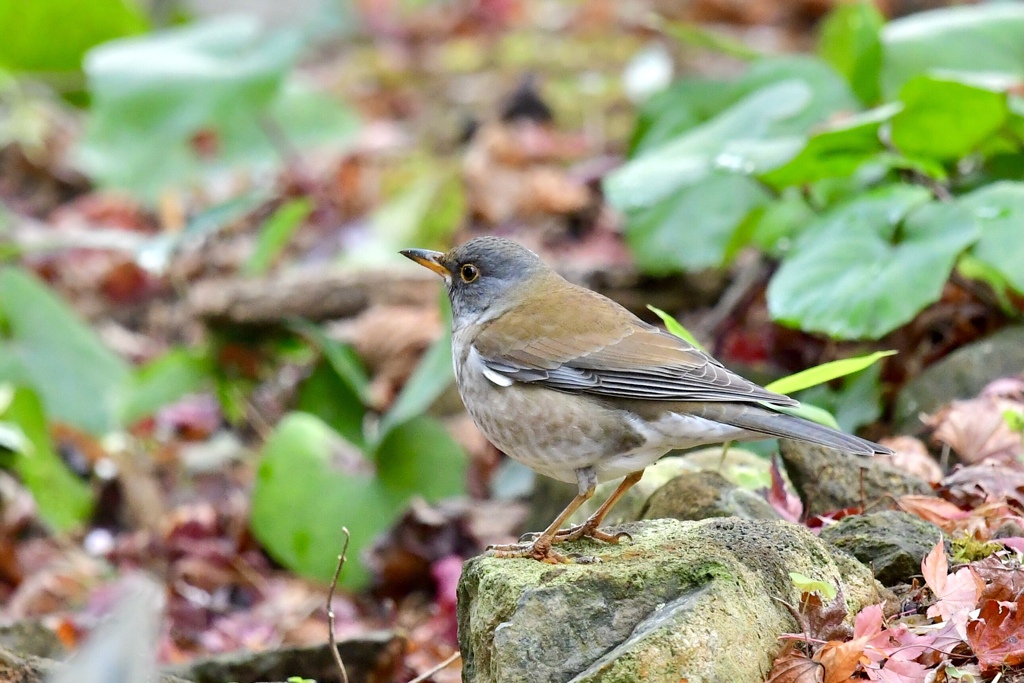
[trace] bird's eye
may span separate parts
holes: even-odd
[[[460,276],[464,283],[471,283],[479,277],[479,270],[474,264],[464,264],[460,270]]]

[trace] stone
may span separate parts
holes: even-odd
[[[780,439],[780,454],[789,478],[804,504],[805,514],[809,516],[818,515],[854,507],[875,505],[908,494],[933,495],[931,487],[924,481],[888,464],[881,459],[851,455],[840,451],[789,439]]]
[[[928,367],[910,381],[900,390],[894,405],[896,432],[903,433],[920,431],[922,427],[919,417],[920,413],[932,413],[945,404],[956,399],[974,398],[990,381],[1003,377],[1019,375],[1024,365],[1024,326],[1019,325],[1005,328],[989,336],[964,346]]]
[[[920,576],[922,560],[944,536],[940,528],[913,515],[897,510],[888,510],[879,512],[848,516],[822,529],[819,538],[852,555],[873,569],[874,577],[886,587],[909,582],[913,576]]]
[[[728,450],[723,460],[721,446],[698,449],[682,455],[673,455],[664,457],[645,469],[643,477],[612,509],[605,521],[607,526],[640,520],[652,495],[667,483],[681,474],[703,471],[717,471],[729,482],[738,486],[755,482],[767,487],[770,483],[770,462],[756,454],[733,445]],[[570,523],[581,523],[612,493],[619,481],[610,481],[599,485],[593,498],[582,506],[570,519]],[[568,503],[576,493],[576,486],[570,486],[563,504],[542,520],[535,514],[531,516],[531,522],[536,524],[530,531],[543,529]]]
[[[780,519],[779,515],[761,494],[735,486],[717,472],[711,471],[686,472],[674,478],[661,487],[649,498],[641,515],[643,519],[670,518],[684,520],[698,520],[716,517],[738,517],[744,519]]]
[[[800,628],[781,600],[795,606],[801,598],[789,574],[795,572],[836,585],[850,615],[881,600],[884,592],[866,567],[816,538],[808,529],[781,521],[758,521],[723,518],[700,521],[650,520],[621,526],[633,539],[614,546],[587,540],[561,545],[562,552],[589,554],[594,562],[551,565],[528,559],[473,558],[466,563],[458,588],[459,643],[463,658],[463,680],[467,683],[669,683],[684,679],[694,683],[761,683],[781,645],[780,635]]]

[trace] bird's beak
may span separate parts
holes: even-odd
[[[442,252],[420,249],[406,249],[399,252],[404,256],[446,278],[450,277],[450,272],[441,262],[444,256]]]

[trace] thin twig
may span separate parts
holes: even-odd
[[[348,683],[347,673],[340,655],[335,635],[335,617],[332,604],[334,595],[342,568],[345,562],[350,539],[350,533],[346,526],[341,528],[345,538],[342,551],[338,558],[336,569],[329,590],[327,601],[327,611],[329,631],[329,646],[336,664],[339,670],[342,683]]]
[[[448,658],[431,669],[411,680],[409,683],[421,683],[448,666],[460,658],[461,654],[458,650]]]

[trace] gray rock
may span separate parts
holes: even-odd
[[[466,563],[458,589],[459,637],[465,683],[602,683],[623,682],[760,683],[780,646],[778,635],[800,629],[781,600],[797,605],[800,597],[788,573],[796,572],[837,585],[850,614],[881,600],[883,590],[864,566],[819,540],[805,528],[780,521],[750,521],[731,518],[700,521],[654,520],[621,526],[634,540],[613,546],[584,541],[564,545],[564,551],[596,555],[599,563],[552,566],[527,559],[474,558]]]
[[[699,449],[682,455],[666,456],[647,468],[641,481],[631,488],[611,511],[606,519],[606,524],[612,525],[641,520],[652,495],[670,481],[681,474],[703,471],[719,472],[727,481],[735,485],[756,481],[766,486],[770,483],[770,462],[764,458],[733,445],[722,459],[722,447],[717,446]],[[593,498],[582,506],[570,519],[570,523],[581,523],[612,493],[619,481],[608,481],[598,487]],[[536,513],[531,515],[530,522],[534,524],[529,530],[543,529],[564,507],[577,492],[574,485],[565,490],[568,496],[559,508],[544,510],[547,514],[543,519]]]
[[[852,555],[873,569],[874,575],[883,585],[892,586],[901,583],[909,583],[911,578],[921,574],[921,562],[943,535],[940,528],[913,515],[898,510],[889,510],[845,517],[836,523],[823,528],[820,534],[821,539]]]
[[[974,397],[990,382],[1001,377],[1018,375],[1024,367],[1024,325],[1005,328],[990,336],[966,345],[925,369],[922,373],[907,383],[898,394],[894,408],[897,431],[902,433],[919,430],[922,426],[918,416],[922,413],[932,413],[941,406],[955,399],[964,399]]]
[[[896,497],[909,494],[932,495],[931,487],[924,481],[875,458],[850,455],[839,451],[789,439],[780,439],[780,452],[787,474],[803,502],[806,514],[817,515],[857,506],[868,506]]]
[[[642,515],[643,519],[667,518],[685,520],[698,520],[719,517],[738,517],[744,519],[760,519],[765,520],[780,519],[779,515],[763,497],[752,491],[737,487],[720,474],[712,471],[701,471],[681,474],[668,482],[656,491],[648,500]]]

